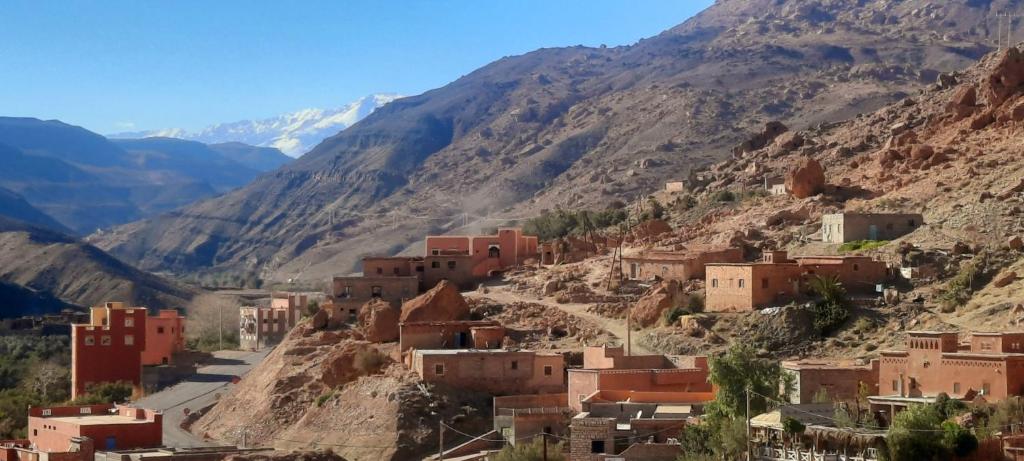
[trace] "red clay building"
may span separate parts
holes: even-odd
[[[496,349],[501,347],[505,334],[505,328],[495,321],[486,320],[472,321],[404,322],[399,324],[399,337],[400,351],[405,351],[412,348],[421,349]]]
[[[869,397],[873,410],[889,421],[892,414],[911,403],[930,402],[941,392],[953,398],[971,400],[979,396],[990,402],[999,401],[1009,396],[1024,395],[1024,332],[1004,333],[972,333],[969,342],[958,343],[958,333],[952,332],[915,331],[907,334],[905,351],[881,351],[879,378],[879,395]]]
[[[470,274],[475,277],[482,278],[518,265],[522,265],[528,259],[537,257],[538,251],[538,241],[536,236],[524,236],[521,229],[515,228],[502,228],[494,235],[450,236],[427,236],[426,241],[426,256],[459,255],[470,255]]]
[[[418,276],[394,275],[384,275],[380,276],[356,276],[336,277],[332,278],[332,288],[329,303],[321,307],[328,310],[331,317],[346,323],[352,323],[356,322],[359,310],[365,303],[374,299],[382,299],[398,309],[403,302],[418,295],[420,283]]]
[[[538,436],[545,434],[561,437],[568,435],[569,423],[572,416],[575,412],[569,407],[567,394],[563,393],[551,394],[521,395],[494,397],[493,402],[494,413],[493,417],[494,429],[502,438],[512,445],[522,442],[528,443]]]
[[[120,382],[131,383],[134,397],[142,396],[141,376],[142,372],[142,353],[146,344],[146,332],[147,310],[142,307],[125,307],[124,303],[116,302],[108,302],[102,307],[92,307],[90,323],[72,325],[71,333],[72,352],[71,375],[72,382],[71,397],[75,398],[84,394],[95,384]]]
[[[705,278],[705,265],[712,263],[740,263],[744,261],[742,248],[725,248],[723,249],[697,249],[686,251],[648,251],[636,256],[622,258],[628,268],[628,277],[633,280],[643,280],[657,277],[666,280],[684,281]]]
[[[765,252],[762,262],[751,263],[714,263],[706,265],[706,295],[705,310],[712,312],[736,312],[780,305],[799,299],[809,294],[808,283],[814,276],[837,276],[845,288],[852,293],[871,293],[888,278],[888,269],[885,263],[868,257],[858,256],[839,257],[821,256],[788,258],[785,251]]]
[[[821,393],[826,394],[831,401],[851,402],[857,400],[862,385],[867,387],[868,395],[877,395],[880,365],[879,360],[875,359],[866,364],[857,364],[847,361],[803,360],[797,361],[782,361],[782,367],[784,372],[788,373],[794,377],[794,386],[788,400],[792,404],[808,404],[815,403],[815,397]]]
[[[157,447],[162,445],[162,416],[159,412],[127,406],[101,405],[53,407],[46,408],[34,407],[29,408],[28,429],[29,439],[37,451],[44,453],[66,453],[72,445],[81,444],[81,438],[87,438],[92,440],[90,450],[109,450]],[[92,453],[87,454],[83,451],[84,459],[92,460]]]
[[[412,349],[408,356],[408,366],[427,382],[444,383],[455,388],[481,391],[496,395],[510,395],[557,393],[565,391],[565,371],[564,358],[561,354],[526,351],[486,350],[426,350]]]
[[[146,321],[145,347],[142,353],[142,365],[166,365],[172,363],[175,355],[185,350],[185,328],[186,318],[173,309],[160,310],[157,316],[147,316]]]
[[[592,396],[605,391],[663,392],[688,394],[686,398],[697,402],[714,399],[714,388],[708,381],[709,368],[706,357],[690,357],[655,355],[635,356],[626,356],[621,347],[586,347],[584,351],[584,365],[582,369],[571,369],[568,373],[568,383],[569,405],[576,411],[583,411],[583,401]]]

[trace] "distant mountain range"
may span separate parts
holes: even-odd
[[[179,128],[119,133],[108,135],[112,138],[138,138],[159,137],[176,138],[197,141],[209,144],[217,143],[238,142],[254,146],[273,147],[290,156],[297,157],[308,151],[325,139],[334,135],[364,118],[378,108],[400,97],[394,94],[373,94],[338,108],[330,109],[310,108],[262,120],[245,120],[213,125],[192,133]]]

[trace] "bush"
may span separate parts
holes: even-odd
[[[316,407],[321,407],[336,394],[333,390],[330,390],[325,393],[317,397],[316,402]]]
[[[715,193],[712,197],[713,200],[717,202],[722,202],[724,203],[729,202],[733,202],[737,199],[734,193],[728,190],[722,190]]]
[[[99,383],[91,386],[86,389],[86,393],[68,402],[69,405],[89,405],[115,403],[122,403],[128,400],[132,395],[132,384],[125,382],[115,382],[111,383]]]
[[[565,237],[571,234],[581,234],[588,229],[602,229],[623,222],[627,219],[627,212],[622,209],[608,209],[601,211],[582,210],[576,213],[559,209],[552,212],[546,210],[539,216],[526,221],[523,225],[523,230],[525,234],[538,236],[541,241]]]
[[[859,251],[867,251],[879,248],[889,243],[888,241],[882,240],[878,241],[872,240],[861,240],[844,243],[839,247],[838,251],[842,253],[844,252]]]
[[[940,292],[939,297],[941,307],[944,312],[952,312],[958,307],[965,305],[971,298],[974,292],[978,287],[979,280],[982,273],[982,268],[987,264],[987,255],[983,254],[979,254],[970,261],[962,265],[955,276],[948,282],[946,287]]]
[[[842,325],[849,317],[848,301],[846,291],[836,276],[825,277],[817,276],[810,281],[810,287],[821,299],[811,308],[814,315],[813,326],[820,336],[826,336]]]
[[[699,293],[691,293],[688,297],[687,310],[691,313],[700,313],[704,311],[705,305],[705,300],[704,296]]]
[[[666,326],[671,326],[677,323],[680,317],[688,314],[687,310],[681,307],[671,307],[662,312],[662,323]]]
[[[547,458],[544,457],[544,441],[543,437],[538,437],[529,443],[521,442],[515,445],[507,445],[491,459],[498,461],[541,461],[545,459],[552,461],[565,461],[562,444],[560,443],[553,443],[549,440],[547,444]]]
[[[306,314],[311,317],[315,315],[320,309],[319,303],[314,300],[308,302],[306,310]]]
[[[375,349],[370,348],[357,351],[353,360],[353,364],[354,368],[367,375],[377,373],[387,361],[385,356]]]

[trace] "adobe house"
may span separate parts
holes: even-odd
[[[910,214],[856,213],[823,214],[822,219],[821,235],[823,242],[839,244],[849,242],[864,240],[892,240],[913,232],[924,223],[922,214]]]
[[[71,399],[84,395],[94,384],[123,382],[132,384],[134,398],[143,395],[142,382],[142,353],[146,344],[146,324],[147,309],[143,307],[127,307],[121,302],[107,302],[104,306],[91,308],[90,322],[86,324],[74,324],[71,328],[72,355],[71,360]]]
[[[787,193],[785,186],[785,181],[783,177],[779,176],[775,176],[771,177],[767,176],[764,179],[764,187],[765,191],[772,195],[786,195]]]
[[[814,403],[815,397],[819,392],[824,391],[832,401],[853,402],[858,398],[861,385],[865,385],[872,396],[878,392],[879,366],[879,359],[873,359],[867,364],[856,364],[849,361],[805,360],[783,361],[781,365],[784,373],[790,374],[794,379],[794,387],[787,400],[794,404],[807,404]]]
[[[323,306],[328,310],[332,318],[337,318],[348,323],[355,322],[360,308],[367,302],[374,299],[381,299],[388,302],[398,310],[403,302],[418,295],[420,282],[418,277],[414,275],[406,276],[383,275],[385,276],[359,276],[333,277],[331,294],[328,305]]]
[[[399,324],[399,350],[403,352],[412,348],[421,349],[500,349],[507,330],[498,322],[489,320],[465,321],[437,321],[403,322]]]
[[[879,394],[869,397],[872,409],[890,422],[892,415],[910,404],[932,402],[939,393],[945,393],[955,399],[971,400],[979,396],[989,402],[999,401],[1009,396],[1024,395],[1024,332],[985,333],[977,332],[971,334],[969,341],[960,344],[957,332],[913,331],[906,335],[906,351],[881,351],[879,377]]]
[[[123,405],[102,405],[47,407],[29,407],[28,438],[35,450],[39,453],[48,455],[49,459],[92,461],[95,449],[111,450],[158,447],[162,445],[162,414],[156,411]],[[76,446],[80,450],[70,457],[53,455],[71,453]]]
[[[515,445],[520,442],[528,443],[538,436],[544,434],[553,435],[557,437],[565,437],[569,435],[569,422],[575,412],[568,406],[568,398],[566,393],[551,394],[519,395],[493,397],[493,417],[494,431],[510,444]]]
[[[764,252],[763,261],[743,263],[714,263],[706,265],[705,310],[711,312],[738,312],[780,305],[809,296],[808,282],[815,276],[836,276],[849,293],[873,293],[888,277],[888,269],[885,263],[866,256],[812,256],[788,258],[786,251]]]
[[[625,355],[622,347],[602,347],[585,347],[583,369],[570,369],[568,373],[568,390],[570,407],[577,411],[583,411],[583,401],[592,396],[607,391],[659,392],[682,393],[685,398],[694,401],[714,400],[714,388],[707,380],[709,371],[706,357],[693,357],[654,355],[630,356]]]
[[[408,355],[408,366],[420,376],[424,381],[444,383],[458,389],[465,389],[485,392],[496,395],[509,395],[556,393],[565,391],[565,371],[564,357],[560,354],[528,351],[484,350],[469,349],[453,350],[449,349],[431,350],[412,349]]]
[[[570,461],[604,461],[610,459],[628,459],[643,460],[656,459],[652,455],[663,452],[671,439],[676,438],[689,419],[703,414],[703,401],[694,402],[684,393],[658,392],[645,396],[641,393],[608,391],[600,391],[581,402],[582,409],[570,422]],[[667,459],[675,459],[680,453],[677,444],[673,456]],[[646,445],[654,445],[654,451]]]
[[[426,236],[426,256],[463,255],[471,256],[468,260],[470,267],[469,273],[478,279],[487,277],[512,267],[524,264],[528,259],[536,258],[538,251],[538,240],[536,236],[529,236],[523,235],[522,230],[517,228],[500,228],[495,235],[437,236]]]
[[[271,306],[248,306],[240,308],[239,325],[239,335],[240,349],[255,351],[278,343],[301,319],[308,307],[308,295],[284,292],[275,292],[271,294]]]
[[[628,278],[632,280],[644,280],[656,277],[666,280],[682,281],[705,278],[705,265],[711,263],[740,263],[744,261],[742,248],[724,248],[683,251],[646,251],[637,256],[622,257],[628,268]]]
[[[171,309],[159,310],[157,316],[147,316],[146,323],[145,348],[142,353],[142,365],[146,366],[157,365],[166,365],[172,363],[175,355],[185,350],[185,317],[179,314],[177,310]]]

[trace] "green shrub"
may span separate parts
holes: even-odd
[[[561,442],[555,443],[550,437],[547,443],[546,458],[544,455],[544,441],[542,437],[537,437],[532,441],[528,443],[523,441],[514,445],[507,445],[499,452],[490,459],[497,461],[540,461],[544,460],[555,461],[564,461],[565,459]]]
[[[317,397],[316,402],[316,407],[322,407],[326,402],[332,398],[335,394],[334,390],[330,390]]]
[[[838,251],[842,253],[856,251],[867,251],[879,248],[889,243],[889,241],[883,240],[858,240],[860,241],[855,241],[844,243],[839,247]]]
[[[720,190],[713,195],[712,199],[717,202],[735,202],[736,198],[735,194],[731,191],[727,190]]]
[[[132,395],[132,384],[125,382],[115,382],[111,383],[99,383],[88,387],[85,394],[78,397],[70,401],[68,405],[89,405],[113,403],[122,403],[128,400]]]
[[[523,225],[523,230],[525,234],[538,236],[543,241],[564,237],[573,234],[581,234],[588,229],[601,229],[624,222],[628,215],[624,209],[608,209],[600,211],[583,210],[576,212],[571,212],[559,209],[554,211],[545,210],[539,216],[526,221]]]
[[[677,323],[680,317],[688,314],[687,310],[682,307],[671,307],[662,312],[662,323],[667,326],[673,325]]]
[[[688,295],[687,310],[691,313],[700,313],[704,311],[705,305],[705,300],[704,296],[699,293],[692,293]]]
[[[812,310],[814,317],[813,324],[816,331],[822,336],[826,336],[842,325],[849,317],[848,303],[846,290],[839,281],[838,276],[832,276],[824,277],[818,276],[810,280],[810,288],[822,299],[813,305]]]

